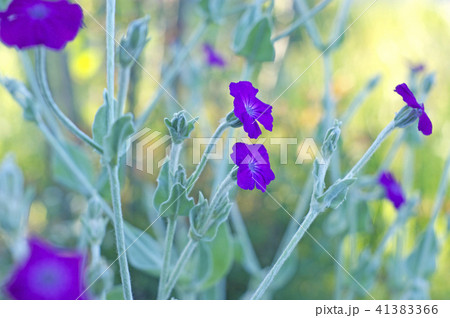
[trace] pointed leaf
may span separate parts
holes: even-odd
[[[166,161],[161,168],[160,171],[157,181],[158,184],[156,189],[154,193],[153,204],[155,208],[159,213],[160,211],[161,204],[168,200],[170,195],[169,188],[169,161]]]
[[[133,117],[130,113],[118,118],[111,128],[109,133],[104,138],[104,154],[103,156],[107,163],[113,164],[113,165],[117,164],[118,160],[126,151],[126,142],[129,137],[135,132],[133,121]]]
[[[154,239],[148,234],[142,230],[135,227],[125,222],[125,237],[126,247],[128,248],[127,253],[128,258],[131,265],[136,268],[150,273],[156,276],[159,274],[162,264],[163,255],[161,247],[155,239]]]

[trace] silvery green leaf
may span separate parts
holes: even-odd
[[[208,202],[203,195],[200,191],[198,203],[189,211],[189,215],[190,227],[189,236],[194,240],[201,240],[203,236],[201,232],[202,227],[206,226],[205,222],[207,221],[208,211]]]
[[[204,235],[202,239],[206,241],[212,241],[216,237],[218,229],[223,223],[227,221],[233,204],[229,200],[228,195],[225,195],[213,209],[211,212],[213,216],[209,225],[209,228]]]
[[[159,211],[160,215],[164,217],[177,216],[185,216],[189,215],[189,211],[194,207],[194,200],[188,196],[185,186],[178,183],[173,185],[170,194],[169,199],[162,204],[161,205]]]
[[[7,155],[0,167],[0,228],[12,235],[15,235],[26,227],[30,208],[34,195],[34,191],[30,189],[25,189],[24,177],[22,172],[15,162],[13,155]]]
[[[200,243],[194,256],[194,259],[189,264],[193,273],[189,276],[193,279],[189,283],[194,286],[189,287],[197,290],[202,288],[201,287],[211,274],[212,270],[212,252],[210,248],[204,243],[200,242]]]
[[[236,52],[242,49],[245,45],[248,36],[251,30],[251,27],[255,25],[262,17],[262,13],[259,6],[249,6],[240,19],[236,27],[234,36],[233,45],[233,50]]]
[[[161,204],[168,200],[169,196],[170,196],[169,187],[169,161],[165,161],[163,165],[160,170],[159,177],[158,175],[157,182],[158,184],[156,189],[154,193],[153,201],[153,205],[157,211],[160,211]]]
[[[356,180],[356,178],[349,179],[342,179],[337,181],[325,191],[325,193],[317,199],[318,203],[321,204],[322,208],[325,209],[330,208],[330,207],[334,209],[339,207],[345,200],[349,188]]]
[[[274,46],[271,40],[272,28],[270,17],[264,17],[258,21],[251,27],[245,26],[251,30],[246,37],[239,41],[234,41],[234,50],[236,54],[246,57],[250,62],[261,62],[274,61],[275,57],[275,51]],[[238,33],[244,30],[238,29]]]
[[[159,274],[162,263],[163,255],[161,247],[156,240],[155,240],[148,234],[142,230],[135,227],[126,222],[124,224],[125,240],[128,258],[131,265],[136,268],[150,273],[155,276]]]
[[[416,247],[414,249],[407,259],[406,265],[410,274],[414,277],[418,277],[427,278],[435,272],[436,268],[436,259],[438,255],[439,251],[437,238],[433,226],[428,226],[427,230],[425,231],[417,241]]]
[[[14,79],[9,78],[5,77],[0,77],[0,82],[8,91],[17,103],[22,107],[23,111],[23,115],[26,120],[33,121],[35,120],[34,110],[33,109],[33,105],[38,101],[35,101],[33,96],[31,93],[23,83]]]
[[[116,285],[118,286],[114,286],[107,294],[106,299],[109,300],[124,300],[123,289],[121,285]]]
[[[62,160],[58,154],[54,152],[51,158],[51,167],[53,179],[57,182],[71,190],[75,191],[82,194],[88,194],[86,188],[77,181],[77,177],[73,174],[72,170],[68,169],[66,165]],[[76,163],[80,170],[86,178],[92,182],[94,179],[94,168],[90,159],[85,153],[79,146],[71,145],[66,145],[65,148],[72,160]]]
[[[202,290],[209,288],[213,286],[224,277],[227,275],[233,263],[234,255],[234,245],[233,240],[230,229],[228,223],[224,223],[217,229],[217,234],[214,240],[205,244],[206,248],[207,248],[211,251],[212,263],[212,270],[204,281],[201,287]]]
[[[330,211],[327,216],[324,223],[324,232],[328,235],[333,237],[344,234],[347,230],[349,225],[348,223],[347,210],[342,208],[341,209],[337,209]]]
[[[0,0],[0,12],[3,11],[4,11],[8,8],[9,4],[13,1],[11,0]]]
[[[126,114],[117,119],[111,128],[109,133],[105,136],[103,141],[104,151],[103,157],[106,162],[113,165],[117,164],[118,160],[126,151],[127,145],[126,141],[135,131],[133,121],[133,116],[130,114]]]
[[[93,133],[93,138],[96,143],[100,145],[104,144],[103,143],[104,138],[107,134],[108,130],[108,108],[109,110],[108,103],[107,92],[105,89],[104,96],[104,103],[98,110],[95,116],[92,129]]]

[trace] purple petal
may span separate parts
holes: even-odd
[[[251,82],[246,81],[242,81],[237,83],[230,83],[230,94],[235,98],[233,103],[234,105],[234,112],[236,116],[243,124],[244,131],[247,132],[250,138],[255,139],[261,135],[261,130],[257,122],[260,122],[266,130],[272,131],[273,127],[272,106],[264,103],[256,97],[258,89],[254,88]]]
[[[231,157],[234,163],[239,166],[239,165],[243,164],[246,159],[250,153],[250,151],[247,144],[243,143],[236,143],[233,147],[233,151],[231,155]]]
[[[77,252],[58,249],[43,241],[33,237],[29,242],[30,253],[27,260],[17,266],[6,284],[6,290],[12,298],[20,300],[74,300],[78,298],[84,290],[83,267],[83,255]]]
[[[13,0],[6,11],[2,13],[0,24],[0,40],[9,46],[14,46],[23,49],[39,45],[43,45],[51,49],[59,50],[64,48],[67,43],[75,38],[82,26],[83,14],[80,5],[70,3],[65,0],[54,1],[34,0]]]
[[[249,168],[245,165],[241,166],[239,166],[237,174],[237,183],[239,187],[245,190],[253,190],[255,186],[255,181]]]
[[[395,179],[393,175],[389,172],[385,171],[380,174],[378,181],[383,187],[385,191],[386,198],[390,200],[394,205],[398,209],[404,204],[406,200],[401,186]]]
[[[254,119],[250,118],[249,120],[245,120],[243,121],[241,120],[243,124],[244,131],[248,134],[249,138],[256,139],[262,134],[262,132],[258,124]]]
[[[398,85],[394,91],[400,95],[401,96],[402,96],[404,102],[409,106],[413,108],[423,109],[423,105],[422,107],[417,101],[414,95],[411,91],[407,85],[408,84],[403,83],[403,84]]]
[[[418,130],[422,132],[423,134],[427,136],[432,134],[432,130],[433,126],[431,121],[425,111],[424,111],[420,117],[419,119],[418,126]]]
[[[214,66],[222,68],[226,66],[226,63],[223,57],[217,52],[214,49],[210,44],[206,43],[205,45],[204,43],[203,49],[205,53],[207,61],[210,66]]]
[[[241,81],[237,83],[230,83],[229,90],[230,88],[230,95],[231,95],[236,98],[244,98],[255,97],[259,90],[253,87],[252,83],[248,81]]]
[[[273,125],[272,106],[269,105],[258,100],[259,103],[256,104],[255,109],[254,107],[256,116],[254,119],[262,124],[266,130],[271,131],[273,130]]]
[[[275,176],[270,166],[269,157],[267,150],[263,145],[259,144],[249,145],[242,143],[236,143],[233,147],[233,152],[231,155],[232,160],[238,165],[237,181],[239,187],[245,190],[252,190],[255,186],[263,192],[266,192],[266,186],[272,182],[275,178]]]

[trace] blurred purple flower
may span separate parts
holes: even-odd
[[[422,132],[423,134],[428,136],[432,134],[432,127],[433,129],[432,123],[430,119],[426,113],[424,108],[424,104],[419,104],[416,99],[414,95],[408,87],[404,82],[396,87],[395,92],[402,96],[404,102],[410,107],[418,110],[419,123],[418,124],[418,130]]]
[[[401,185],[396,181],[394,177],[391,173],[387,171],[383,171],[380,175],[378,179],[379,184],[384,188],[386,197],[388,199],[393,203],[396,209],[400,209],[400,208],[405,202],[405,197]]]
[[[230,83],[230,93],[234,98],[234,115],[242,122],[245,133],[246,131],[249,137],[255,139],[261,135],[261,130],[257,122],[257,121],[263,125],[266,130],[272,131],[273,125],[272,106],[264,103],[256,97],[258,89],[254,88],[251,82],[245,81],[241,81],[237,83]]]
[[[250,145],[243,143],[236,143],[233,147],[233,152],[231,155],[233,162],[238,166],[237,177],[237,183],[239,187],[245,190],[253,190],[255,187],[265,193],[268,184],[276,178],[270,166],[269,157],[267,150],[263,145],[257,144]]]
[[[203,46],[203,50],[206,56],[207,62],[209,66],[222,68],[226,66],[226,63],[223,57],[217,52],[214,49],[210,44],[206,43]]]
[[[6,284],[6,290],[11,297],[18,300],[76,300],[84,291],[84,284],[83,256],[81,253],[74,251],[61,250],[37,238],[31,238],[29,241],[30,254],[23,264],[17,266],[12,275]]]
[[[410,64],[410,68],[411,72],[416,73],[417,73],[421,72],[425,70],[425,65],[423,64]]]
[[[13,0],[5,12],[0,12],[0,38],[2,42],[8,46],[14,46],[20,49],[24,49],[40,45],[44,45],[48,48],[56,50],[60,50],[64,48],[68,42],[73,40],[76,36],[83,24],[83,13],[81,7],[77,4],[72,4],[65,0],[58,0],[54,1],[44,0]]]

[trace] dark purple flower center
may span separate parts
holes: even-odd
[[[254,105],[249,101],[245,101],[244,106],[245,104],[245,109],[249,116],[253,118],[257,117],[256,116],[256,113],[254,107]]]
[[[257,164],[254,160],[254,159],[253,157],[249,163],[248,162],[248,167],[251,172],[253,173],[255,172],[257,168]]]
[[[49,13],[49,10],[44,4],[40,3],[33,6],[28,9],[28,13],[30,17],[36,20],[42,20],[48,17]]]

